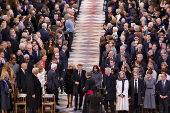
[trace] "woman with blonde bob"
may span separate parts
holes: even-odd
[[[11,66],[9,62],[6,62],[4,65],[4,66],[1,73],[1,77],[3,78],[4,77],[8,78],[10,83],[12,87],[13,93],[14,91],[14,87],[15,77],[13,69],[12,70]]]
[[[72,63],[71,62],[68,66],[68,69],[66,70],[65,81],[65,93],[66,91],[68,101],[67,108],[69,107],[69,103],[72,108],[73,93],[73,83],[74,85],[73,80],[73,74],[76,69],[75,65]],[[71,97],[71,103],[70,100],[70,95]]]
[[[116,81],[116,111],[117,109],[118,113],[122,113],[121,112],[125,113],[129,111],[129,105],[128,96],[129,82],[127,78],[126,77],[125,72],[121,71],[120,70],[118,77],[118,79]]]

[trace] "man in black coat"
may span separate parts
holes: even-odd
[[[77,110],[78,98],[78,94],[80,96],[79,101],[79,109],[81,109],[83,98],[84,94],[83,89],[85,86],[86,79],[85,75],[86,71],[84,70],[82,70],[82,66],[84,66],[82,64],[78,64],[77,66],[78,70],[76,70],[73,74],[73,83],[74,81],[73,90],[73,94],[75,97],[75,109],[73,110]]]
[[[25,54],[24,57],[24,63],[28,64],[27,65],[27,71],[30,75],[32,72],[33,64],[30,60],[30,58],[28,54]]]
[[[42,103],[41,97],[42,93],[41,84],[37,76],[37,75],[39,72],[39,68],[33,68],[32,70],[32,74],[30,76],[28,80],[27,91],[27,99],[28,113],[36,113],[36,109],[40,108]]]
[[[21,65],[21,69],[16,73],[16,76],[17,80],[16,78],[17,82],[17,86],[20,93],[27,93],[27,87],[29,75],[26,70],[27,68],[27,67],[26,63],[22,63]]]
[[[34,7],[35,9],[36,7],[36,13],[37,15],[39,11],[40,12],[42,8],[43,4],[42,6],[41,0],[37,0],[39,1],[33,5]]]
[[[83,109],[83,112],[81,113],[89,113],[89,109],[87,105],[86,105],[88,97],[92,94],[93,94],[92,87],[95,86],[95,82],[91,77],[91,72],[87,72],[86,75],[87,80],[85,84],[85,88],[84,86],[83,90],[85,94],[84,97],[85,97]]]
[[[157,85],[157,91],[159,99],[159,107],[160,113],[169,113],[168,110],[169,103],[170,89],[170,83],[167,79],[166,81],[167,75],[165,74],[161,74],[161,79],[163,79],[159,81]]]
[[[106,74],[104,78],[104,87],[106,87],[105,100],[105,107],[106,113],[108,113],[108,101],[110,103],[111,113],[115,113],[115,111],[114,104],[113,104],[116,99],[116,77],[112,76],[111,73],[111,69],[109,68],[105,68],[105,74]]]
[[[128,83],[130,83],[129,87],[130,93],[129,94],[129,98],[131,98],[131,104],[133,107],[132,112],[135,113],[139,113],[140,109],[140,104],[142,104],[142,99],[144,99],[144,91],[145,93],[144,89],[144,85],[143,80],[137,78],[139,78],[139,73],[135,72],[134,72],[133,76],[134,74],[134,79],[133,79]]]
[[[60,88],[58,87],[60,87],[59,84],[58,78],[59,78],[56,72],[55,72],[57,68],[57,64],[52,64],[51,67],[52,68],[48,71],[47,80],[48,83],[47,88],[48,89],[50,94],[54,94],[55,96],[55,100],[58,105],[58,92]]]

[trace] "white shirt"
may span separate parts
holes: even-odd
[[[138,78],[137,80],[137,94],[138,92]],[[134,78],[134,89],[135,87],[135,82],[136,82]]]
[[[81,71],[78,70],[78,76],[80,72],[80,77],[81,75]]]

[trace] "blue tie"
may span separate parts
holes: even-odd
[[[25,70],[23,70],[23,71],[25,75]]]
[[[164,82],[166,81],[163,81],[163,89],[165,85]]]

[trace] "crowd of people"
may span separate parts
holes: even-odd
[[[74,111],[81,110],[83,105],[82,113],[98,113],[102,112],[101,104],[104,105],[106,113],[108,113],[108,107],[110,107],[112,113],[116,111],[123,113],[129,112],[138,113],[141,111],[141,106],[149,112],[153,112],[157,111],[156,106],[159,105],[159,113],[169,113],[170,81],[170,15],[170,0],[139,0],[104,0],[105,22],[103,26],[105,33],[101,36],[99,46],[100,50],[99,61],[99,65],[94,65],[91,72],[87,72],[83,68],[82,64],[75,65],[74,63],[68,63],[69,53],[73,51],[72,47],[76,29],[75,24],[82,0],[0,0],[0,58],[0,66],[1,80],[0,84],[1,88],[1,112],[4,113],[13,109],[12,101],[15,97],[16,93],[22,93],[27,94],[27,105],[29,113],[34,113],[42,106],[41,99],[42,94],[54,94],[56,105],[60,105],[58,101],[61,94],[66,93],[68,102],[67,101],[66,109],[73,106],[73,96],[75,97],[74,102]],[[129,105],[133,107],[131,111]]]

